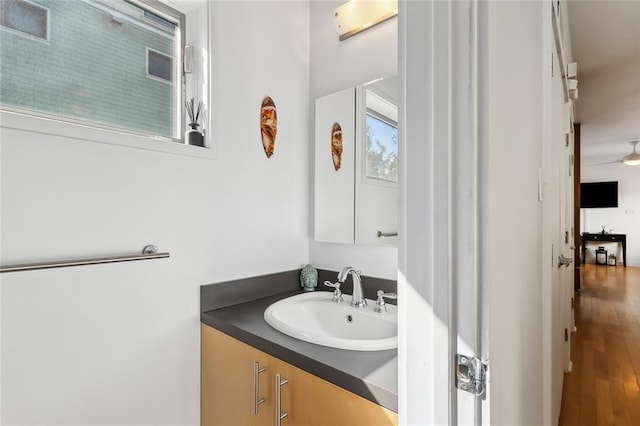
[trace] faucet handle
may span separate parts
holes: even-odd
[[[344,301],[340,288],[341,284],[340,282],[332,283],[330,281],[326,281],[325,280],[324,285],[334,288],[334,290],[332,300],[333,302],[340,303]]]
[[[379,313],[383,313],[387,312],[386,302],[385,302],[384,298],[391,299],[397,299],[397,294],[395,293],[386,293],[382,290],[378,290],[377,293],[377,298],[376,305],[374,308],[374,312]]]
[[[340,282],[333,283],[327,280],[327,281],[324,282],[324,285],[330,287],[338,289],[340,288],[341,284]]]

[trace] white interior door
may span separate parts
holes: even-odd
[[[574,184],[575,178],[573,169],[574,165],[574,148],[575,144],[572,115],[571,111],[572,105],[570,101],[567,105],[568,146],[565,151],[566,162],[568,166],[566,175],[567,183],[565,194],[566,214],[569,233],[569,242],[566,248],[567,249],[566,256],[575,259],[575,252],[580,249],[574,246],[574,240],[575,232],[579,232],[575,229],[574,212]],[[575,294],[575,269],[573,264],[567,268],[567,278],[566,301],[568,305],[569,318],[567,320],[567,326],[569,330],[569,336],[576,331],[575,322],[575,305],[574,300]],[[568,355],[567,359],[568,371],[572,370],[571,351],[571,338],[567,343],[568,349]]]
[[[564,147],[562,154],[560,179],[561,183],[561,210],[562,254],[566,260],[561,272],[562,296],[563,326],[563,360],[565,373],[572,370],[570,337],[574,327],[573,322],[573,276],[574,272],[573,265],[573,194],[572,161],[572,142],[571,119],[568,104],[564,103],[563,125]]]
[[[486,380],[475,380],[465,366],[457,367],[456,354],[486,362],[488,358],[488,312],[486,252],[487,243],[486,226],[488,205],[486,193],[487,169],[485,150],[488,142],[477,117],[486,110],[479,83],[486,76],[482,75],[483,62],[489,58],[478,53],[488,24],[482,10],[486,4],[465,0],[454,2],[399,2],[399,25],[401,98],[400,103],[400,170],[399,197],[401,213],[399,223],[399,304],[404,308],[399,311],[399,416],[400,424],[481,424],[489,422],[488,403],[490,391]],[[468,392],[461,387],[481,389],[481,395]],[[461,373],[460,388],[456,384],[457,373]]]
[[[568,227],[567,214],[566,194],[568,184],[567,175],[568,164],[567,163],[567,147],[568,137],[566,125],[566,110],[562,83],[560,83],[561,88],[560,99],[556,99],[554,95],[554,106],[557,101],[561,107],[560,116],[560,125],[555,143],[560,144],[560,149],[558,153],[558,184],[559,188],[558,197],[559,214],[558,218],[559,222],[559,256],[563,261],[561,266],[558,266],[559,272],[559,303],[561,323],[559,325],[561,329],[562,337],[561,343],[562,349],[562,362],[563,372],[567,372],[569,367],[569,353],[570,349],[569,340],[569,328],[568,323],[570,307],[567,302],[568,280],[569,261],[564,261],[564,259],[572,259],[569,252],[570,240],[570,235]],[[558,80],[554,78],[554,89]],[[560,385],[560,393],[562,388]]]
[[[487,110],[488,98],[482,89],[488,78],[484,64],[489,60],[483,45],[488,22],[485,7],[471,1],[454,1],[450,5],[451,63],[451,86],[452,90],[451,109],[452,128],[450,154],[451,240],[452,267],[451,271],[450,356],[457,362],[454,366],[454,388],[452,392],[450,424],[489,424],[488,398],[490,394],[486,370],[489,358],[488,305],[488,285],[489,277],[487,252],[489,248],[488,217],[488,148],[490,137],[479,117]],[[472,367],[473,373],[467,371],[467,367]]]
[[[564,175],[565,149],[565,123],[564,90],[557,52],[554,47],[553,52],[553,74],[551,80],[551,130],[549,138],[545,142],[544,168],[543,228],[545,235],[543,241],[543,270],[548,291],[546,299],[549,307],[546,325],[546,335],[545,342],[549,359],[546,373],[546,381],[549,391],[546,397],[552,424],[556,424],[559,418],[562,395],[562,390],[565,367],[565,340],[564,333],[567,314],[565,309],[566,293],[566,267],[559,264],[561,257],[566,254],[565,241],[565,206],[564,202],[566,181]]]

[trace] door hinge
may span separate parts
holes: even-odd
[[[486,387],[486,374],[488,367],[488,365],[477,358],[456,354],[456,375],[455,379],[456,387],[457,388],[481,397],[484,399]]]
[[[570,154],[569,157],[569,163],[568,172],[568,176],[572,176],[573,175],[574,163],[574,158],[573,154]]]
[[[569,339],[568,330],[566,327],[564,330],[564,341],[567,342],[568,342]]]
[[[569,231],[565,231],[565,244],[568,244],[569,242]]]
[[[571,301],[571,309],[574,310],[575,308],[575,300],[572,296]]]

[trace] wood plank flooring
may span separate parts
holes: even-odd
[[[640,267],[602,266],[588,264],[582,266],[581,292],[576,295],[576,320],[577,332],[572,334],[571,349],[573,366],[572,373],[565,373],[560,425],[640,425]]]

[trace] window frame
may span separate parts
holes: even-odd
[[[49,115],[0,104],[0,131],[3,136],[8,132],[17,131],[28,137],[35,135],[57,138],[62,142],[66,139],[72,141],[80,141],[92,144],[104,144],[128,149],[134,149],[209,161],[217,161],[219,157],[219,142],[217,136],[208,130],[217,126],[214,111],[216,107],[212,100],[214,91],[212,84],[217,74],[211,42],[211,24],[214,20],[215,8],[207,1],[197,8],[182,10],[177,4],[175,8],[189,20],[195,18],[188,34],[185,30],[185,38],[196,28],[198,40],[206,40],[202,44],[194,42],[210,53],[203,59],[202,67],[194,71],[205,85],[199,94],[206,106],[203,124],[206,128],[205,138],[206,148],[191,146],[180,140],[128,130],[97,126],[91,123],[75,121],[58,116]]]
[[[398,131],[398,107],[381,95],[370,89],[365,89],[366,98],[364,116],[364,127],[363,138],[366,133],[367,121],[367,116],[370,115],[374,118],[394,128]],[[398,181],[391,180],[374,176],[368,175],[368,151],[365,143],[363,143],[362,156],[362,177],[363,183],[367,183],[380,186],[397,187]]]
[[[208,160],[218,160],[218,155],[217,149],[205,149],[188,145],[184,143],[177,143],[173,139],[114,128],[105,128],[77,122],[65,121],[55,118],[13,110],[0,104],[0,134],[4,137],[5,129],[34,134],[40,134],[50,137],[81,141],[91,143],[97,143],[147,151],[152,151],[181,156],[197,158]]]
[[[183,97],[185,93],[186,83],[186,77],[183,71],[184,54],[186,43],[186,19],[185,14],[166,4],[158,0],[123,0],[144,10],[142,19],[150,25],[155,24],[143,15],[145,10],[171,22],[177,23],[180,29],[177,33],[179,39],[175,41],[175,45],[173,58],[173,65],[176,81],[170,82],[154,76],[146,76],[158,81],[162,81],[173,85],[173,94],[176,107],[174,111],[177,135],[172,136],[176,142],[185,143],[184,136],[186,129],[186,111]],[[146,56],[145,60],[146,64],[145,73],[148,74],[148,51],[146,51]]]
[[[186,35],[186,17],[184,13],[158,0],[122,0],[143,10],[147,10],[165,19],[176,22],[181,30],[176,32],[177,36],[174,45],[174,52],[179,58],[178,62],[173,55],[173,68],[176,78],[180,80],[178,84],[153,76],[148,77],[173,86],[172,90],[175,107],[173,114],[175,129],[174,134],[170,137],[154,133],[150,133],[106,123],[98,123],[78,118],[70,117],[0,103],[0,111],[14,113],[18,116],[23,116],[64,123],[68,123],[73,126],[78,126],[140,137],[144,137],[154,141],[166,141],[182,145],[186,144],[184,137],[186,126],[186,111],[183,99],[184,89],[186,85],[186,77],[183,71],[183,57]],[[43,40],[25,33],[4,26],[0,26],[4,30],[26,37],[43,42]],[[28,0],[22,0],[47,10],[47,31],[50,36],[50,9]],[[98,2],[96,7],[100,8],[104,7]],[[86,0],[79,0],[84,2],[92,3]],[[168,56],[162,52],[156,52]]]
[[[49,8],[33,1],[29,0],[18,0],[30,4],[46,11],[46,38],[42,38],[20,30],[5,26],[0,24],[0,29],[25,38],[42,43],[50,45],[50,25],[51,13]]]

